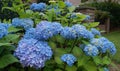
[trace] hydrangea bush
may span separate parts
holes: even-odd
[[[74,12],[75,8],[70,2],[57,1],[50,1],[50,4],[48,5],[44,3],[34,3],[27,7],[28,8],[24,7],[27,4],[20,5],[16,5],[17,6],[22,8],[16,8],[15,5],[12,8],[6,7],[17,12],[21,16],[10,20],[12,21],[7,23],[9,24],[1,23],[0,24],[0,56],[1,54],[0,63],[0,70],[7,71],[5,70],[13,71],[17,69],[21,71],[34,71],[38,70],[43,71],[109,71],[108,66],[111,62],[111,57],[116,53],[116,49],[114,44],[106,38],[102,36],[102,35],[98,29],[96,28],[99,23],[98,22],[88,23],[83,23],[84,20],[89,20],[90,16],[82,14],[83,13],[76,13]],[[13,9],[20,9],[20,11],[15,10]],[[27,9],[21,9],[25,8]]]

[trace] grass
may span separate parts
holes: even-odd
[[[117,49],[117,53],[113,56],[113,60],[118,63],[120,63],[120,31],[114,31],[116,32],[112,32],[104,35],[104,36],[114,43]]]

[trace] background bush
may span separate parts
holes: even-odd
[[[111,27],[112,28],[116,28],[120,27],[120,4],[116,2],[95,2],[87,4],[89,6],[96,7],[97,11],[98,10],[106,11],[110,13],[110,17],[111,21],[110,20],[111,25],[110,23]]]
[[[3,9],[1,8],[8,6],[8,7],[12,7],[12,2],[13,4],[14,0],[0,0],[0,18],[2,22],[4,19],[8,20],[13,18],[18,17],[18,14],[15,12],[8,9],[1,10]]]

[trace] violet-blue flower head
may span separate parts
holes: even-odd
[[[101,35],[99,31],[97,29],[93,28],[91,28],[91,32],[95,35]]]
[[[15,56],[19,58],[20,62],[24,67],[28,67],[28,66],[36,68],[36,69],[44,67],[46,60],[48,60],[52,57],[52,53],[53,54],[51,49],[48,45],[47,42],[41,41],[39,41],[35,39],[24,39],[20,40],[20,41],[17,48],[14,53]]]
[[[71,66],[77,61],[76,57],[71,54],[65,54],[61,56],[61,60],[64,62],[65,62],[70,66]]]
[[[34,24],[32,20],[27,18],[23,19],[18,18],[14,18],[13,20],[12,18],[12,25],[16,27],[21,27],[25,29],[26,30],[33,27],[33,23]]]
[[[0,23],[0,38],[1,38],[8,34],[8,32],[7,29],[8,31],[7,24]]]
[[[24,37],[26,39],[36,38],[35,37],[35,28],[29,28],[31,29],[26,30]]]
[[[100,53],[99,52],[98,48],[90,44],[89,44],[85,46],[84,51],[86,54],[87,55],[92,56],[96,56]]]
[[[38,3],[33,3],[32,5],[31,3],[30,9],[34,11],[40,11],[40,12],[45,10],[46,8],[46,4],[44,3],[40,3],[36,4]]]
[[[76,33],[78,32],[74,31],[76,30],[70,27],[64,27],[61,32],[61,36],[67,39],[76,39],[77,38],[77,34]]]

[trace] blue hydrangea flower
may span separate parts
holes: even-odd
[[[109,48],[111,54],[114,55],[116,53],[116,49],[114,44],[111,42],[109,44],[110,47]]]
[[[71,66],[77,61],[76,57],[75,57],[71,54],[65,54],[61,56],[61,60],[64,62],[65,62],[70,66]]]
[[[8,25],[6,24],[0,23],[0,38],[1,38],[8,34],[8,30],[7,32],[8,28]]]
[[[109,69],[105,67],[104,70],[105,71],[109,71]]]
[[[16,27],[21,27],[25,29],[26,30],[33,27],[33,23],[34,24],[32,20],[27,18],[23,19],[15,18],[12,20],[12,25]]]
[[[23,26],[22,22],[23,21],[18,18],[13,18],[12,21],[12,25],[16,27],[20,27]]]
[[[73,29],[75,30],[77,37],[78,38],[85,38],[90,39],[94,38],[94,36],[91,32],[87,30],[85,26],[77,24],[75,25],[73,25],[72,28]]]
[[[87,55],[92,56],[96,56],[100,53],[99,52],[98,48],[90,44],[89,43],[86,47],[85,45],[84,51],[86,54]]]
[[[101,35],[99,31],[97,29],[93,28],[91,28],[91,32],[95,35]]]
[[[90,20],[91,17],[88,15],[87,14],[85,20]]]
[[[76,39],[77,37],[76,33],[77,33],[75,30],[70,27],[64,27],[60,34],[61,34],[61,36],[67,39]]]
[[[60,23],[54,22],[52,23],[47,21],[44,21],[40,22],[37,26],[35,32],[36,30],[35,34],[37,39],[42,40],[46,40],[54,36],[54,35],[58,35],[56,34],[60,33],[61,29],[62,31],[62,25],[61,27]]]
[[[26,18],[25,19],[21,19],[23,24],[22,26],[23,26],[25,30],[26,28],[26,30],[33,27],[34,22],[30,19]]]
[[[61,31],[63,28],[61,24],[57,22],[52,22],[51,25],[53,27],[51,27],[53,31],[53,34],[56,35],[61,32]]]
[[[28,66],[36,68],[36,69],[44,67],[46,60],[49,60],[51,58],[53,53],[51,49],[48,45],[47,42],[41,41],[39,41],[35,39],[24,39],[20,40],[20,41],[17,48],[14,53],[15,56],[19,58],[20,62],[24,67],[28,67]]]
[[[90,41],[90,43],[97,47],[100,51],[100,52],[104,53],[108,50],[110,50],[110,53],[114,55],[116,53],[116,49],[113,43],[111,42],[107,39],[103,37],[99,38],[96,38],[95,40],[95,38]]]
[[[67,1],[65,1],[65,3],[67,7],[71,7],[72,5],[72,3]]]
[[[28,29],[25,33],[24,38],[26,39],[35,38],[35,28],[32,28]]]
[[[46,8],[46,4],[44,3],[40,3],[36,4],[38,3],[33,3],[32,5],[31,3],[30,9],[34,11],[44,11]]]
[[[45,21],[43,21],[39,23],[36,28],[35,33],[37,39],[42,40],[47,40],[49,38],[53,36],[53,30],[51,29],[52,25],[51,27],[51,22]]]

